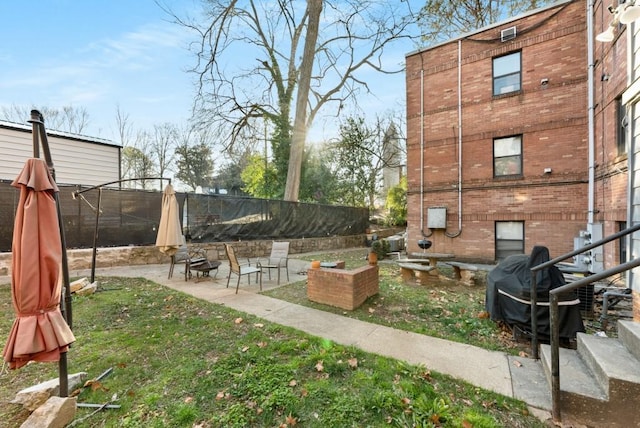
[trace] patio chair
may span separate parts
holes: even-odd
[[[278,242],[274,241],[272,245],[270,256],[266,259],[258,259],[257,263],[257,267],[263,271],[267,268],[269,275],[269,279],[271,279],[271,270],[276,269],[278,273],[277,282],[278,286],[280,283],[280,273],[281,269],[285,269],[287,277],[287,282],[289,281],[288,266],[289,242]]]
[[[182,245],[175,254],[171,256],[171,263],[168,278],[171,279],[173,274],[175,264],[181,262],[185,262],[185,282],[192,277],[190,268],[199,264],[201,264],[207,261],[207,255],[205,249],[195,248],[189,249],[187,245]]]
[[[236,295],[238,292],[239,286],[242,275],[247,275],[249,285],[250,283],[250,275],[255,272],[259,283],[260,289],[262,292],[262,271],[260,268],[251,266],[248,264],[240,264],[237,257],[234,247],[228,244],[224,244],[227,257],[229,261],[230,267],[227,283],[227,287],[228,289],[231,276],[233,274],[238,276],[236,287]]]

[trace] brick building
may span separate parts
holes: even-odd
[[[546,245],[554,257],[574,249],[574,238],[591,232],[595,238],[615,232],[626,224],[626,151],[617,139],[616,116],[625,78],[608,69],[612,62],[625,64],[624,44],[613,50],[594,50],[599,62],[592,61],[589,53],[587,8],[584,1],[563,1],[406,56],[407,116],[408,246],[410,252],[420,251],[416,242],[425,237],[433,242],[432,251],[451,253],[462,259],[492,262],[513,254],[529,253],[534,245]],[[616,246],[593,258],[602,264],[608,260],[618,262],[622,252]],[[593,11],[594,24],[601,23],[605,16],[601,5]]]

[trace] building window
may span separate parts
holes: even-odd
[[[503,260],[509,256],[524,254],[524,222],[518,221],[499,221],[495,223],[495,250],[496,260],[499,261]]]
[[[522,176],[522,136],[511,136],[513,137],[499,138],[494,140],[493,147],[494,169],[494,177],[511,176]]]
[[[513,92],[520,91],[521,87],[521,52],[517,52],[511,54],[499,57],[493,59],[493,95],[499,95]]]
[[[616,99],[616,121],[617,125],[616,130],[616,136],[618,156],[627,153],[627,148],[626,139],[628,120],[625,107],[622,103],[622,99],[620,97]]]

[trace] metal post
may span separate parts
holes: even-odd
[[[92,259],[91,276],[91,283],[95,282],[96,257],[97,255],[97,245],[99,225],[99,218],[101,209],[102,187],[98,188],[98,200],[96,210],[96,217],[94,234],[93,247]]]
[[[531,328],[532,334],[531,343],[532,355],[535,360],[539,359],[538,340],[538,332],[537,334],[538,326],[537,299],[537,272],[533,271],[531,273],[531,282],[530,286],[531,300]]]
[[[560,361],[559,336],[559,317],[558,302],[559,298],[557,294],[551,292],[550,297],[550,316],[551,338],[551,382],[552,404],[552,418],[554,422],[561,422],[560,399]]]

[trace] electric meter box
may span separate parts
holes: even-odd
[[[432,229],[446,229],[446,219],[447,211],[446,207],[429,207],[427,210],[427,228]]]

